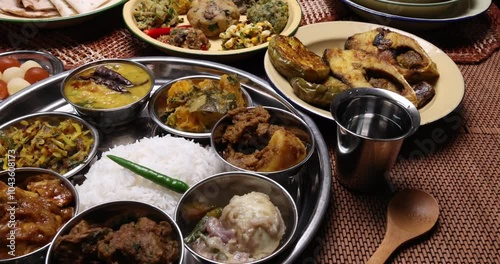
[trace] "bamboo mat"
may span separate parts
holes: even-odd
[[[403,145],[399,160],[391,172],[391,182],[395,191],[411,188],[423,189],[434,195],[440,204],[441,213],[436,228],[427,236],[402,248],[389,260],[394,263],[500,263],[499,229],[500,215],[499,203],[500,139],[500,69],[499,38],[500,10],[494,3],[486,13],[473,19],[453,24],[448,27],[430,32],[411,32],[429,41],[443,50],[458,64],[466,83],[465,97],[460,107],[447,117],[423,127]],[[124,25],[120,16],[121,8],[116,8],[93,20],[79,26],[63,29],[40,29],[23,24],[11,24],[0,21],[0,52],[19,49],[33,49],[51,52],[63,61],[67,70],[85,63],[105,58],[124,58],[148,55],[161,55],[158,51],[131,35]],[[323,224],[315,238],[296,263],[362,263],[368,259],[382,240],[385,232],[385,212],[391,193],[367,196],[349,192],[333,179],[329,209]],[[352,13],[338,0],[299,0],[304,14],[302,25],[325,21],[344,20],[364,21]],[[321,118],[313,117],[323,133],[326,140],[331,146],[334,132],[332,123]],[[260,76],[264,76],[262,66],[257,57],[251,68],[247,65],[242,68]]]

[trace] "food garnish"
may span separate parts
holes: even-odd
[[[222,212],[222,208],[220,207],[216,207],[207,212],[196,225],[190,234],[185,238],[184,239],[185,243],[191,243],[201,236],[206,228],[207,223],[209,218],[212,217],[218,218],[221,216]]]
[[[155,28],[151,28],[143,30],[144,33],[153,38],[157,38],[163,35],[169,35],[172,31],[173,29],[178,28],[185,28],[192,27],[189,25],[179,25],[181,26],[173,27],[167,27]]]
[[[189,189],[189,186],[184,182],[180,180],[172,178],[168,176],[141,165],[125,159],[114,155],[107,155],[108,159],[109,158],[121,166],[137,174],[138,175],[143,177],[159,185],[179,193],[183,193]]]
[[[126,93],[130,92],[124,87],[131,88],[129,87],[139,86],[149,81],[145,80],[144,82],[137,84],[132,83],[131,81],[124,77],[119,73],[115,71],[104,66],[98,66],[93,73],[87,76],[81,75],[80,78],[84,80],[91,80],[96,83],[108,87],[108,88],[121,93]]]

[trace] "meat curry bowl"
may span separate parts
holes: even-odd
[[[219,158],[223,160],[230,170],[251,171],[270,177],[279,182],[287,182],[287,178],[297,175],[312,155],[316,144],[312,130],[302,119],[292,113],[282,109],[268,106],[258,106],[254,107],[240,108],[231,111],[216,124],[211,134],[211,144]]]
[[[69,180],[59,174],[49,170],[37,168],[11,168],[0,172],[0,208],[3,213],[0,217],[0,242],[2,246],[0,250],[0,263],[39,263],[43,260],[50,243],[60,228],[78,213],[79,207],[79,198],[76,190]]]
[[[246,90],[242,88],[237,75],[222,74],[222,76],[202,75],[198,75],[188,76],[172,80],[155,91],[150,100],[149,106],[149,114],[157,125],[162,129],[172,134],[192,139],[202,139],[209,140],[212,129],[216,122],[226,114],[229,110],[241,107],[246,107],[252,105],[252,99]]]
[[[56,263],[60,264],[73,263],[182,263],[184,256],[184,245],[179,228],[170,216],[158,207],[142,202],[121,200],[100,204],[83,211],[63,226],[54,238],[46,256],[45,264]]]
[[[154,76],[150,69],[139,63],[123,59],[107,59],[86,64],[75,69],[63,80],[61,87],[61,91],[64,99],[75,108],[77,113],[94,124],[100,127],[110,127],[119,126],[130,122],[136,118],[145,107],[149,99],[150,94],[154,86]]]
[[[194,185],[184,193],[175,209],[175,219],[178,224],[183,235],[185,246],[200,263],[273,263],[273,258],[283,252],[292,242],[297,228],[298,218],[298,213],[296,205],[292,197],[279,183],[265,176],[249,172],[234,171],[216,174],[205,179]]]
[[[92,125],[76,115],[62,112],[40,112],[19,117],[8,122],[0,126],[0,170],[5,170],[9,169],[9,161],[15,160],[15,167],[32,167],[49,169],[58,173],[65,177],[69,177],[77,173],[92,161],[96,154],[100,141],[100,135],[98,130]]]

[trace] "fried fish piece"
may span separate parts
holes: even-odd
[[[440,76],[435,62],[434,62],[416,40],[408,36],[386,29],[380,27],[373,30],[361,33],[355,34],[349,37],[345,43],[345,49],[354,50],[360,50],[375,55],[380,59],[386,61],[395,66],[400,73],[404,76],[409,83],[414,83],[419,81],[435,79]]]
[[[345,50],[337,48],[331,48],[324,50],[323,59],[328,62],[333,75],[352,88],[365,87],[374,87],[387,89],[397,93],[405,97],[416,106],[419,104],[415,93],[410,85],[394,66],[385,61],[381,61],[375,56],[359,50]]]
[[[288,78],[299,77],[309,82],[314,82],[318,83],[326,79],[329,75],[330,70],[327,64],[322,60],[321,56],[318,55],[309,50],[299,39],[293,36],[277,35],[270,40],[268,47],[268,53],[271,62],[278,72]]]

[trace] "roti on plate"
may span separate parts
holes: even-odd
[[[67,3],[76,10],[79,14],[89,12],[94,10],[101,6],[109,1],[110,0],[66,0]]]
[[[66,17],[77,14],[76,10],[71,7],[65,0],[50,0],[54,6],[55,6],[59,13],[61,17]]]

